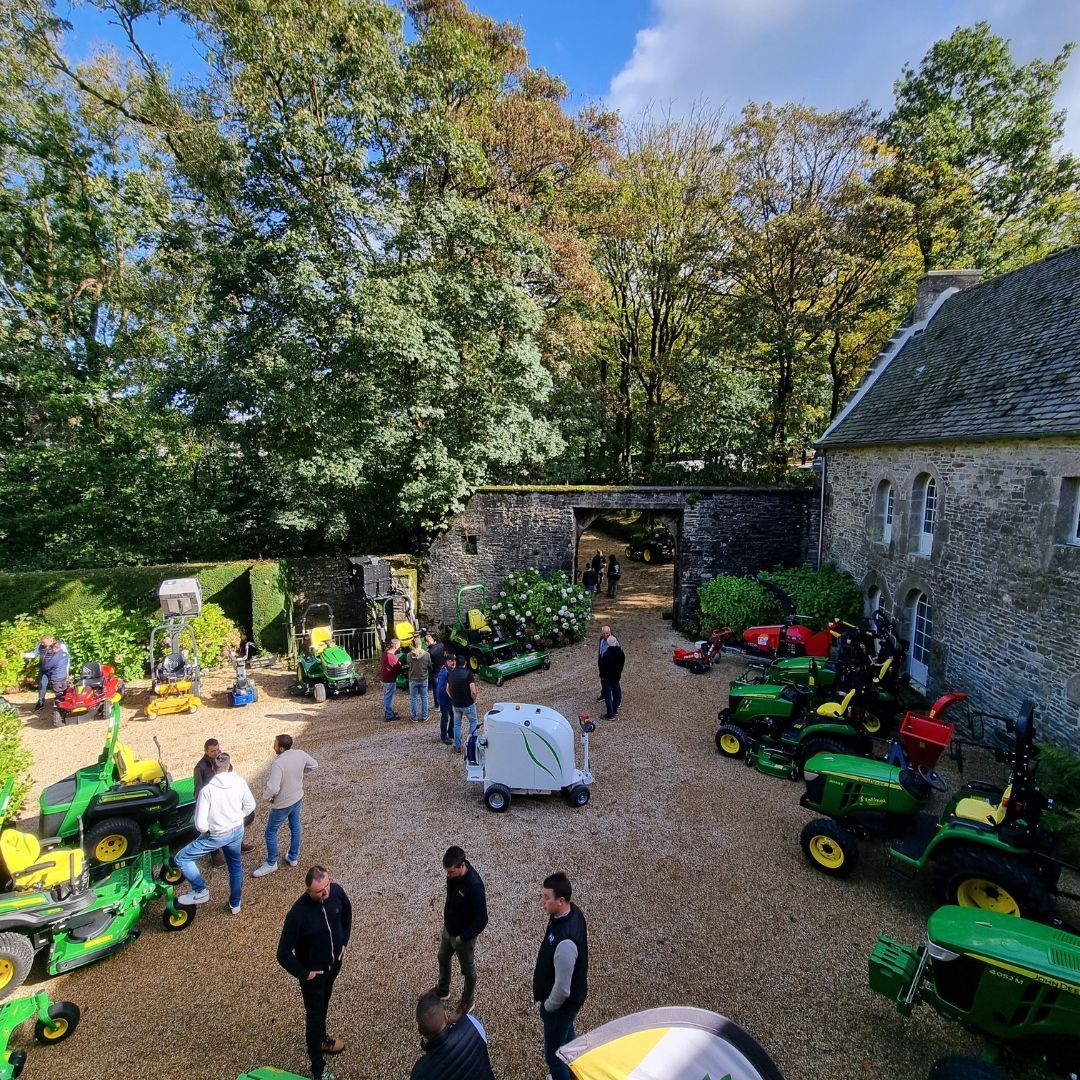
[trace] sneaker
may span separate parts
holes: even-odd
[[[289,867],[294,868],[298,867],[299,863],[298,859],[294,859],[286,857],[286,863]]]
[[[615,713],[606,713],[603,717],[607,720],[613,720],[617,717]]]
[[[414,716],[410,718],[412,723],[416,723],[421,722],[420,718]]]
[[[241,905],[234,905],[236,906],[230,904],[229,907],[230,913],[233,915],[238,915],[241,910]]]
[[[315,1080],[336,1080],[335,1076],[329,1070],[325,1070],[319,1075],[321,1076],[315,1078]]]
[[[186,906],[203,904],[208,902],[210,898],[209,888],[205,888],[200,891],[190,891],[177,897],[177,901],[181,904]]]
[[[264,863],[254,870],[252,874],[253,877],[258,878],[269,875],[278,869],[277,863],[264,862]]]
[[[36,703],[34,707],[33,711],[37,712],[44,708],[45,701],[43,700]]]
[[[462,745],[452,744],[453,751],[458,752],[462,752],[463,748]]]

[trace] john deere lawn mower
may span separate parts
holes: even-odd
[[[46,992],[39,993],[11,1000],[0,1006],[0,1080],[15,1080],[22,1074],[27,1056],[25,1051],[12,1051],[8,1049],[12,1035],[24,1022],[35,1020],[34,1037],[43,1046],[56,1045],[74,1034],[80,1019],[80,1011],[77,1005],[68,1001],[53,1002]]]
[[[675,554],[675,545],[669,530],[661,525],[647,530],[633,533],[625,550],[626,558],[647,563],[671,562]]]
[[[201,674],[196,636],[191,621],[201,613],[201,586],[196,578],[166,580],[160,584],[158,592],[163,622],[152,629],[150,639],[150,666],[154,698],[146,707],[147,718],[196,711],[201,704],[200,691]],[[167,651],[160,659],[158,655],[162,641],[167,642]]]
[[[982,1057],[950,1056],[936,1062],[927,1080],[1005,1080],[1007,1073],[998,1068],[998,1062],[1041,1060],[1066,1077],[1080,1073],[1080,936],[996,912],[947,905],[932,913],[927,925],[927,943],[921,948],[910,947],[880,936],[869,960],[869,987],[893,1001],[901,1014],[908,1017],[917,1004],[927,1004],[945,1018],[986,1039]]]
[[[816,754],[805,763],[805,791],[799,803],[820,815],[802,830],[802,848],[810,864],[824,873],[842,879],[856,868],[859,857],[858,838],[883,837],[890,868],[909,878],[931,867],[937,901],[1044,921],[1052,915],[1055,893],[1077,900],[1080,896],[1058,889],[1060,872],[1067,865],[1057,858],[1054,842],[1039,826],[1040,817],[1049,804],[1034,782],[1039,750],[1034,741],[1034,705],[1027,701],[1006,728],[1013,734],[1012,749],[995,748],[996,760],[1012,763],[1010,779],[1005,789],[977,781],[965,784],[936,816],[925,810],[934,790],[947,791],[947,785],[932,768],[864,759],[834,752]]]
[[[59,838],[75,844],[81,837],[91,865],[113,863],[132,856],[145,847],[161,847],[194,833],[194,779],[190,775],[174,781],[159,759],[136,760],[130,746],[120,741],[121,718],[119,705],[114,704],[102,753],[98,761],[47,787],[40,796],[40,835]]]
[[[481,678],[500,687],[507,678],[538,669],[548,670],[551,659],[546,651],[534,649],[530,643],[523,643],[516,638],[502,637],[491,628],[484,613],[486,605],[486,590],[483,584],[472,584],[458,588],[456,599],[455,620],[450,632],[450,643],[454,652],[465,656],[470,667]]]
[[[40,841],[35,835],[4,827],[0,834],[0,959],[0,999],[15,991],[28,976],[36,952],[48,948],[47,971],[54,976],[109,955],[137,937],[143,907],[156,898],[165,898],[164,924],[167,930],[182,930],[190,924],[195,909],[176,904],[172,881],[179,880],[179,872],[169,866],[169,851],[166,847],[147,849],[115,866],[108,875],[91,884],[88,863],[81,849],[59,847],[59,837]],[[0,791],[0,816],[7,814],[12,784],[9,779]]]
[[[311,694],[316,702],[322,703],[329,697],[365,693],[367,688],[365,676],[356,671],[354,663],[348,652],[333,642],[333,611],[329,604],[311,604],[305,609],[302,620],[302,632],[308,637],[308,649],[299,656],[296,671],[298,691]]]

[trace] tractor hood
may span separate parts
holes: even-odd
[[[742,685],[734,685],[730,687],[729,696],[734,700],[738,701],[748,699],[769,699],[774,700],[781,697],[788,701],[794,702],[799,693],[789,684],[756,683]]]
[[[928,922],[927,935],[931,946],[968,956],[994,967],[1024,977],[1032,978],[1061,990],[1080,995],[1080,937],[1030,920],[985,910],[947,905],[934,912]]]
[[[339,646],[335,645],[329,645],[319,654],[319,658],[326,668],[352,664],[351,658],[348,652]]]

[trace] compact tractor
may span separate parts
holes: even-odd
[[[656,526],[647,530],[634,533],[625,549],[625,555],[629,559],[651,563],[671,562],[675,555],[675,546],[670,531],[662,526]]]
[[[78,681],[70,681],[64,691],[55,698],[52,717],[54,726],[58,727],[70,723],[79,723],[99,717],[108,719],[113,704],[121,700],[125,687],[109,664],[83,663]]]
[[[305,609],[302,621],[302,633],[308,638],[308,647],[298,658],[296,673],[298,690],[312,695],[316,702],[322,703],[329,697],[365,693],[367,689],[366,677],[356,670],[354,662],[347,651],[334,643],[333,611],[328,603],[311,604]],[[314,623],[309,631],[309,620]],[[322,617],[316,619],[315,613]]]
[[[148,719],[185,712],[195,712],[201,704],[200,691],[201,671],[199,663],[197,639],[191,621],[199,615],[202,606],[201,587],[197,579],[168,579],[160,584],[158,593],[163,622],[152,629],[150,639],[150,666],[154,697],[145,709]],[[161,641],[167,641],[167,650],[162,658],[157,659]]]
[[[491,629],[484,612],[486,601],[486,588],[481,584],[471,584],[458,589],[456,598],[455,621],[450,633],[450,648],[456,653],[464,656],[470,668],[485,680],[501,687],[506,678],[542,668],[546,670],[551,666],[548,652],[532,648],[531,644],[521,642],[516,638],[503,638]],[[477,605],[471,607],[464,603],[466,597]]]

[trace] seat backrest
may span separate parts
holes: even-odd
[[[467,616],[468,629],[476,631],[484,631],[489,629],[486,619],[480,609],[469,609]]]
[[[21,871],[37,862],[41,850],[39,841],[33,834],[20,832],[14,829],[6,829],[0,835],[0,854],[9,874],[14,878]]]
[[[995,804],[978,797],[970,797],[962,799],[958,802],[953,812],[955,817],[980,823],[1000,826],[1004,821],[1009,800],[1011,796],[1011,784],[1005,790],[999,803]]]
[[[318,653],[322,651],[333,643],[333,636],[332,629],[328,626],[319,626],[313,628],[310,633],[310,640],[312,651]]]
[[[99,681],[103,678],[102,665],[96,662],[90,662],[83,665],[81,671],[81,679],[83,683],[88,683],[92,681]]]
[[[132,749],[128,744],[117,741],[114,752],[114,759],[119,781],[123,783],[128,783],[136,765]]]
[[[893,658],[890,657],[884,661],[874,680],[875,683],[881,683],[888,672],[893,662]]]

